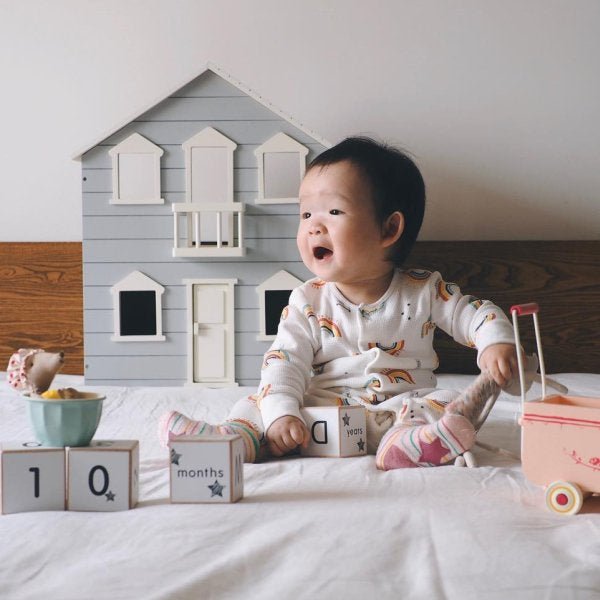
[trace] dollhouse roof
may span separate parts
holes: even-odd
[[[77,152],[72,157],[73,160],[80,160],[84,154],[125,126],[146,112],[151,109],[183,87],[207,71],[213,72],[270,110],[275,113],[295,127],[302,131],[327,148],[332,144],[319,135],[273,105],[266,99],[224,71],[214,63],[208,62],[201,71],[197,72],[191,77],[187,78],[185,82],[179,84],[165,93],[161,94],[159,98],[146,105],[95,139]]]

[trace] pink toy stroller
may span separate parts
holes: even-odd
[[[539,357],[542,391],[542,397],[532,401],[525,401],[524,369],[522,355],[518,352],[522,405],[520,423],[522,427],[521,456],[524,474],[532,482],[546,488],[546,503],[549,509],[561,515],[573,515],[579,512],[586,496],[600,493],[600,398],[593,398],[559,395],[546,396],[545,371],[539,328],[538,316],[539,308],[536,303],[511,306],[516,345],[521,348],[517,317],[532,314]]]

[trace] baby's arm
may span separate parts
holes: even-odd
[[[320,343],[315,334],[314,327],[319,327],[308,320],[315,317],[309,317],[302,308],[308,303],[302,292],[298,288],[290,295],[290,303],[284,310],[276,338],[265,357],[261,374],[261,399],[259,405],[270,449],[277,456],[287,453],[300,445],[308,442],[308,432],[300,414],[304,394],[309,385],[313,360]]]
[[[468,295],[462,295],[458,286],[443,281],[438,273],[434,273],[431,279],[431,308],[432,320],[458,342],[478,349],[478,366],[483,370],[488,370],[497,384],[504,387],[518,372],[517,362],[512,325],[502,310],[488,300],[480,300]]]

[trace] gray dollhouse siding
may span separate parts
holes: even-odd
[[[257,286],[282,268],[303,281],[311,276],[302,264],[295,243],[298,205],[257,205],[257,165],[253,150],[281,130],[309,148],[308,162],[325,149],[321,144],[211,71],[206,72],[84,154],[82,158],[83,192],[83,251],[85,379],[88,384],[180,386],[187,380],[187,310],[183,278],[236,278],[235,303],[236,380],[241,385],[257,385],[262,357],[270,343],[257,341],[259,317]],[[207,126],[212,126],[238,144],[234,157],[234,201],[245,203],[245,258],[172,258],[173,236],[172,203],[185,201],[184,156],[181,144]],[[112,164],[107,151],[135,131],[165,150],[161,162],[161,189],[165,205],[112,205]],[[164,342],[113,342],[113,303],[111,287],[134,270],[139,270],[166,288],[162,300]]]

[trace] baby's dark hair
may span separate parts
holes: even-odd
[[[418,168],[411,158],[398,149],[367,137],[349,137],[316,157],[308,166],[307,172],[316,167],[324,167],[347,160],[360,169],[370,185],[376,219],[381,225],[393,212],[398,211],[403,214],[405,223],[403,232],[400,238],[391,249],[389,258],[397,266],[401,266],[408,256],[416,240],[422,224],[425,207],[425,186],[423,178]]]

